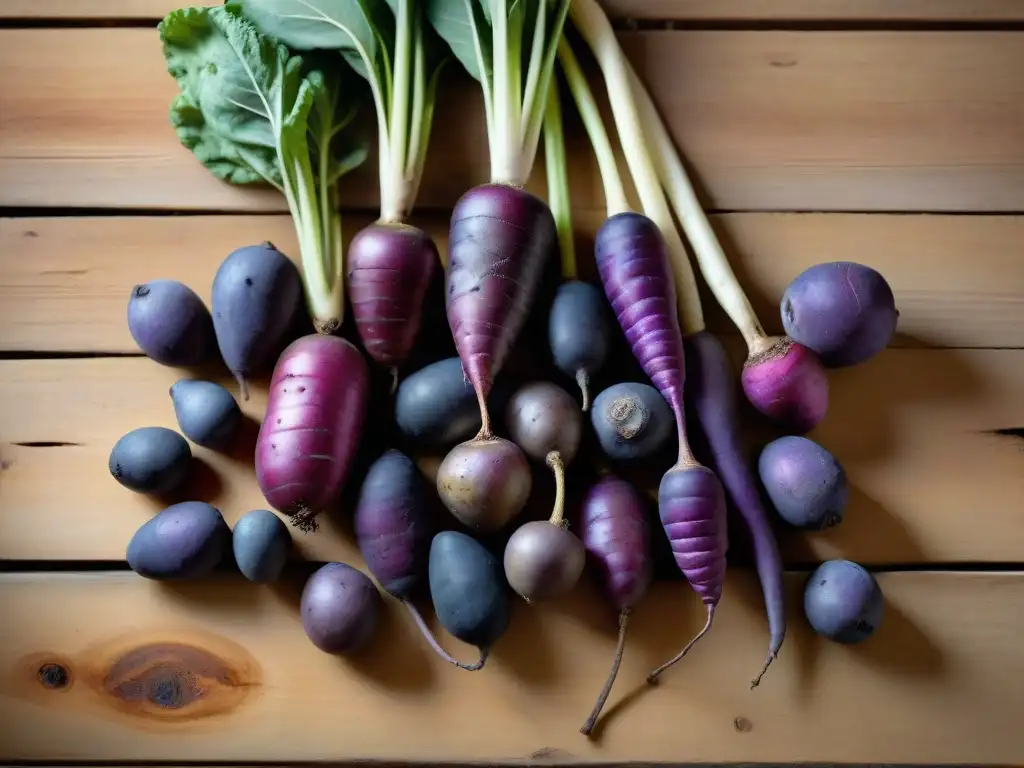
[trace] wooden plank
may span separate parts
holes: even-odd
[[[748,689],[750,670],[762,660],[765,637],[760,599],[750,578],[731,576],[713,633],[657,688],[647,688],[643,678],[700,625],[703,608],[684,584],[659,585],[635,613],[630,641],[609,707],[633,699],[610,717],[599,741],[577,733],[608,670],[614,620],[583,584],[570,599],[555,605],[515,605],[512,623],[483,672],[475,675],[454,669],[432,656],[402,609],[389,603],[377,645],[360,658],[340,660],[318,652],[303,635],[293,589],[267,589],[231,580],[167,586],[148,583],[130,574],[7,574],[0,578],[0,599],[9,615],[0,627],[0,709],[4,724],[0,750],[10,760],[389,760],[556,764],[743,761],[971,764],[1018,763],[1024,758],[1024,689],[1018,684],[1024,665],[1016,639],[1024,632],[1024,576],[1017,574],[892,573],[879,575],[887,607],[877,635],[859,647],[825,643],[810,635],[797,613],[803,575],[788,578],[791,628],[784,651],[755,693]],[[71,685],[55,692],[39,684],[39,666],[54,661],[70,672]],[[441,641],[462,657],[472,652],[442,633]],[[166,706],[169,690],[176,694],[173,709]]]
[[[776,20],[860,21],[865,20],[998,22],[1024,20],[1024,6],[1017,0],[603,0],[602,5],[614,16],[638,19],[759,21]],[[168,0],[20,0],[5,0],[0,6],[0,18],[23,19],[157,19],[181,5],[180,1]]]
[[[744,287],[770,333],[782,332],[778,304],[789,279],[819,260],[856,260],[875,267],[888,277],[897,296],[902,317],[894,346],[1024,347],[1024,261],[1018,257],[1018,244],[1024,240],[1024,216],[913,216],[818,214],[727,214],[713,217]],[[290,216],[186,216],[182,217],[40,218],[0,219],[0,303],[8,309],[0,317],[0,349],[23,351],[137,352],[124,320],[126,300],[133,284],[158,277],[174,277],[194,287],[206,300],[217,263],[232,249],[248,241],[270,240],[297,258],[294,229]],[[601,212],[576,210],[573,221],[580,235],[580,268],[593,271],[590,240],[603,219]],[[705,311],[711,329],[730,334],[736,331],[710,295],[705,295]],[[427,216],[422,221],[443,251],[447,241],[447,219]],[[344,232],[350,236],[370,220],[366,215],[345,217]]]
[[[966,32],[949,33],[676,31],[622,33],[622,40],[707,192],[709,207],[732,210],[851,210],[1018,211],[1024,209],[1024,80],[1014,75],[1024,69],[1024,33]],[[175,87],[166,70],[152,29],[37,29],[0,32],[0,206],[110,206],[184,209],[283,210],[281,196],[231,188],[215,180],[179,144],[166,118]],[[468,187],[487,178],[488,161],[477,87],[456,76],[443,96],[420,201],[422,206],[448,208]],[[602,204],[591,155],[574,120],[569,130],[576,206],[595,208]],[[369,165],[352,176],[342,192],[346,205],[373,208],[375,173]],[[40,63],[34,51],[61,50],[62,55]],[[543,191],[542,172],[538,166],[530,187]]]
[[[830,449],[845,466],[853,489],[845,522],[840,527],[819,535],[779,534],[787,561],[805,562],[841,554],[871,563],[1015,561],[1024,547],[1024,455],[1019,438],[994,432],[1024,426],[1024,351],[889,350],[867,365],[833,374],[829,417],[811,436]],[[137,527],[162,505],[161,501],[126,491],[108,475],[109,448],[127,431],[145,425],[176,426],[167,388],[184,373],[141,358],[116,359],[7,361],[0,364],[0,452],[4,468],[0,476],[0,557],[16,559],[123,559],[126,544]],[[203,498],[220,507],[230,523],[249,509],[265,506],[252,467],[253,426],[228,456],[196,448],[200,463],[193,483],[174,498]],[[300,554],[311,559],[359,559],[347,532],[348,509],[326,517],[319,533],[295,536]],[[244,409],[255,421],[262,420],[266,393],[258,386]],[[530,508],[535,512],[550,505],[550,487],[539,482]],[[437,457],[422,457],[425,475],[436,470]],[[985,525],[964,510],[984,510]]]

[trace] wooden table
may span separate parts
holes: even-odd
[[[181,374],[139,356],[125,324],[130,286],[159,276],[181,279],[205,297],[219,259],[242,243],[270,239],[294,256],[295,238],[280,196],[242,191],[216,182],[178,142],[166,118],[174,84],[165,71],[153,24],[176,4],[165,0],[5,0],[0,6],[0,526],[0,759],[45,761],[473,761],[489,763],[802,762],[1024,763],[1024,341],[1024,105],[1024,4],[1016,0],[608,0],[615,17],[642,20],[620,36],[698,178],[736,270],[770,331],[777,331],[780,291],[799,270],[821,260],[852,259],[880,268],[893,284],[902,317],[893,347],[860,368],[832,373],[831,412],[813,435],[845,464],[854,488],[846,520],[836,531],[780,540],[789,568],[790,632],[781,656],[755,692],[746,685],[767,644],[762,601],[752,572],[733,569],[714,632],[658,688],[644,691],[643,676],[698,627],[703,609],[685,583],[661,583],[639,610],[603,737],[591,743],[577,732],[606,673],[615,623],[587,583],[556,606],[521,606],[484,674],[459,673],[429,655],[403,611],[391,604],[383,642],[358,663],[315,651],[301,630],[293,586],[260,588],[230,576],[174,588],[137,578],[123,563],[126,541],[158,505],[116,485],[104,465],[114,440],[134,426],[175,424],[166,388]],[[875,568],[886,597],[886,615],[876,636],[857,648],[825,643],[807,631],[800,612],[801,588],[812,563],[841,555]],[[418,218],[445,246],[445,208],[488,171],[478,91],[463,82],[442,98]],[[250,464],[196,449],[208,471],[201,493],[230,520],[263,503]],[[580,234],[592,234],[602,215],[595,165],[573,115],[569,125],[574,202]],[[362,564],[350,539],[330,522],[316,535],[296,538],[303,557]],[[370,163],[342,188],[349,235],[369,220],[377,197]],[[189,682],[169,708],[151,694],[158,682],[185,672]],[[709,325],[725,335],[735,331],[709,299]],[[265,393],[257,391],[244,410],[260,419]],[[64,669],[44,685],[39,670],[49,663]],[[442,633],[454,653],[470,651]],[[532,186],[544,190],[541,166]]]

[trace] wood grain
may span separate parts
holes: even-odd
[[[12,760],[446,760],[541,763],[758,761],[971,764],[1016,763],[1023,759],[1024,659],[1015,640],[1024,630],[1024,576],[1017,574],[892,573],[878,577],[888,604],[878,634],[858,647],[829,644],[810,636],[798,614],[802,575],[788,578],[791,630],[782,654],[757,691],[748,691],[750,668],[760,664],[766,639],[760,599],[750,578],[731,576],[713,634],[655,688],[646,688],[642,678],[700,624],[702,607],[685,585],[661,585],[639,606],[610,708],[631,699],[609,718],[599,741],[588,741],[577,732],[606,673],[613,647],[613,619],[584,583],[561,605],[516,605],[512,623],[483,672],[472,675],[443,664],[430,653],[402,609],[389,603],[380,644],[361,657],[339,659],[320,653],[304,638],[295,601],[295,587],[266,589],[232,579],[171,586],[149,583],[130,574],[0,576],[0,601],[9,613],[0,630],[0,753]],[[70,684],[55,691],[40,685],[38,669],[49,660],[66,668]],[[472,652],[442,632],[441,641],[459,656]],[[212,707],[235,696],[232,708]],[[181,695],[170,703],[168,689]]]
[[[1019,243],[1024,241],[1024,216],[907,216],[816,214],[727,214],[713,217],[744,287],[770,333],[782,332],[778,304],[787,283],[802,270],[821,260],[855,260],[877,268],[889,279],[902,313],[894,346],[989,347],[1024,347],[1024,260],[1019,258]],[[22,351],[138,352],[125,323],[126,298],[135,283],[171,276],[191,286],[208,301],[211,279],[220,260],[236,246],[269,239],[297,259],[294,229],[290,216],[217,216],[0,219],[0,302],[6,309],[0,316],[0,349]],[[573,221],[579,235],[579,263],[584,271],[593,271],[592,238],[604,217],[601,212],[576,210]],[[732,335],[736,330],[705,290],[704,309],[711,329]],[[447,220],[429,215],[422,220],[444,253],[447,240]],[[344,218],[346,238],[370,221],[363,214]]]
[[[870,563],[1015,561],[1024,547],[1024,453],[1019,437],[995,431],[1024,427],[1024,351],[889,350],[867,365],[833,374],[830,411],[826,420],[812,435],[845,465],[853,490],[844,524],[828,532],[810,535],[783,532],[780,539],[787,561],[805,562],[843,554]],[[123,559],[127,543],[137,527],[168,501],[130,493],[111,478],[106,465],[111,447],[127,430],[146,425],[176,426],[167,388],[184,373],[141,358],[5,361],[0,366],[0,557],[16,559]],[[255,420],[226,456],[195,447],[199,462],[190,485],[171,499],[202,498],[220,507],[230,523],[250,509],[265,506],[252,469],[255,423],[262,418],[266,394],[258,387],[243,408]],[[348,510],[326,517],[319,533],[295,536],[299,552],[310,559],[359,559],[349,533]],[[535,512],[550,507],[550,487],[537,483],[530,505]],[[436,458],[424,457],[424,473],[436,472]],[[984,510],[984,525],[965,510]],[[751,430],[751,439],[760,439],[760,430]]]
[[[708,207],[729,210],[849,210],[1024,211],[1024,77],[1024,34],[1011,32],[823,32],[677,31],[622,33],[623,43],[666,117],[675,138],[706,190]],[[166,118],[175,87],[164,66],[155,32],[145,29],[0,30],[0,205],[247,210],[284,210],[280,195],[230,188],[209,175],[178,142]],[[477,87],[455,76],[444,90],[420,201],[421,206],[447,208],[469,187],[488,178],[488,161]],[[594,163],[574,119],[569,134],[575,204],[590,209],[602,206]],[[373,161],[343,184],[344,204],[370,210],[376,203]],[[530,188],[543,192],[542,168],[537,167]],[[38,50],[61,50],[60,57],[36,57]]]
[[[937,21],[1014,21],[1024,19],[1024,9],[1018,0],[603,0],[602,5],[614,16],[641,19],[710,20],[809,20],[832,21],[862,20]],[[157,19],[183,4],[174,0],[5,0],[0,6],[0,18],[43,19]]]

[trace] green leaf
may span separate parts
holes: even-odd
[[[435,32],[444,41],[467,72],[489,90],[492,79],[492,51],[488,4],[489,0],[424,0],[426,4],[426,15]]]
[[[387,95],[394,38],[394,18],[385,0],[234,0],[234,4],[240,7],[244,16],[266,35],[273,37],[295,50],[331,49],[339,51],[353,69],[366,79],[373,79],[384,94]]]
[[[327,183],[332,184],[339,178],[363,164],[369,156],[369,139],[350,129],[359,109],[359,102],[350,97],[349,83],[334,69],[329,76],[320,71],[311,72],[308,76],[313,96],[313,101],[307,118],[309,141],[316,163],[325,151],[329,159],[328,166]]]

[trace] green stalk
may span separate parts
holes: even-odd
[[[561,258],[561,272],[565,280],[576,279],[577,273],[566,155],[563,131],[563,123],[557,82],[552,82],[548,92],[547,107],[543,128],[548,190],[548,203],[556,224]]]
[[[538,88],[543,58],[546,28],[547,0],[539,0],[530,53],[530,59],[528,67],[526,86],[523,103],[528,105],[534,102]],[[530,114],[527,110],[522,116],[520,132],[523,137],[527,136],[529,131],[529,122]]]
[[[410,141],[406,175],[410,185],[409,200],[410,207],[417,197],[423,173],[430,136],[441,72],[443,64],[439,66],[427,81],[425,45],[422,35],[422,26],[417,33],[414,61],[415,70],[413,88],[412,131]]]
[[[491,155],[491,182],[519,185],[517,129],[519,124],[518,119],[513,120],[520,107],[520,94],[512,91],[511,56],[508,26],[507,0],[494,0],[491,17],[492,21],[492,48],[494,60],[493,72],[494,88],[494,125],[495,140]]]
[[[597,104],[589,85],[567,40],[563,37],[559,42],[558,56],[569,87],[595,153],[603,186],[606,205],[607,217],[631,210],[630,208],[612,146]]]
[[[409,139],[410,98],[412,67],[412,10],[409,4],[415,0],[398,0],[393,78],[391,92],[391,105],[389,127],[389,156],[387,166],[389,173],[387,200],[384,199],[384,187],[382,183],[382,196],[381,219],[387,222],[401,222],[408,214],[409,203],[406,170],[406,158]]]
[[[528,116],[523,142],[523,152],[527,168],[531,168],[537,151],[544,115],[546,110],[547,94],[551,86],[558,44],[561,39],[569,7],[569,0],[557,0],[559,4],[554,23],[551,27],[539,70],[537,91],[533,95],[531,100],[525,103],[524,110]]]
[[[629,78],[628,63],[608,19],[596,0],[573,0],[571,7],[572,19],[593,52],[604,77],[621,145],[645,213],[658,227],[666,241],[677,290],[678,311],[683,333],[688,335],[702,331],[705,327],[695,275],[678,229],[674,221],[648,150]]]

